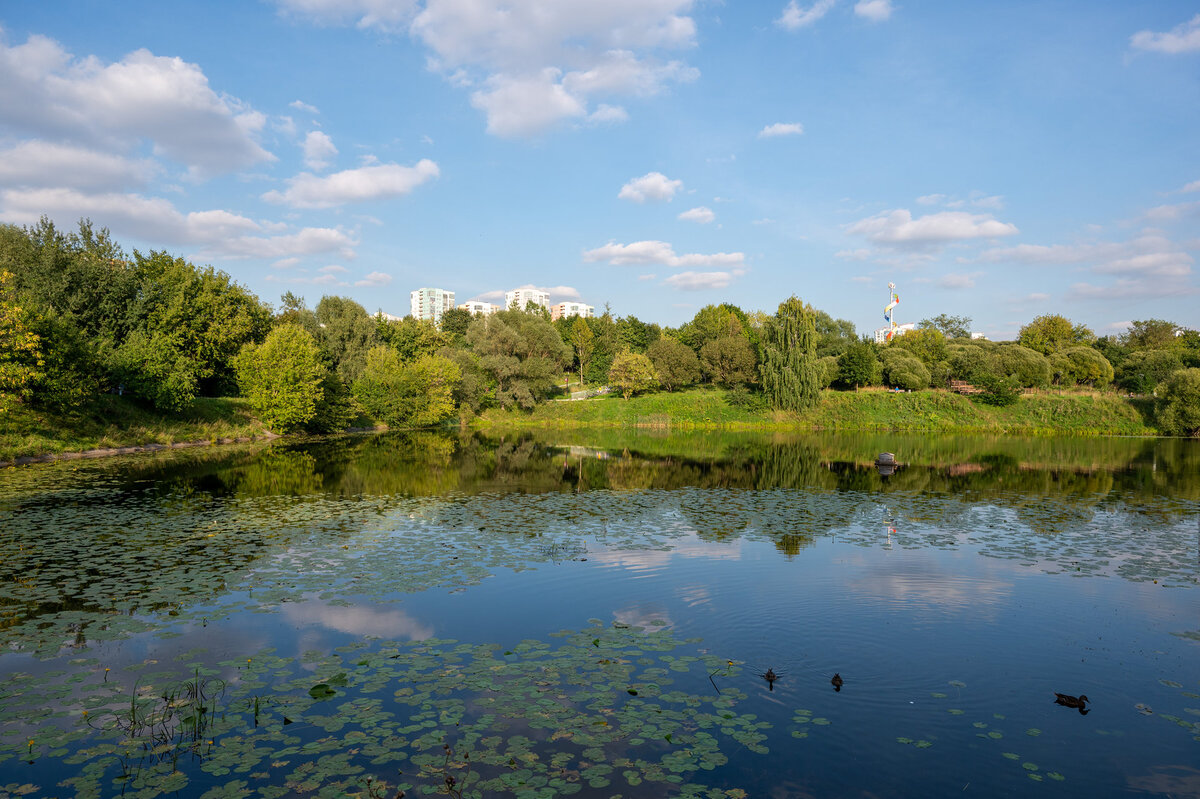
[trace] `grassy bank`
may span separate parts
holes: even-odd
[[[0,464],[22,457],[113,448],[153,445],[169,445],[184,442],[270,437],[269,431],[252,416],[251,409],[245,400],[233,398],[198,399],[188,410],[173,415],[154,412],[126,399],[108,394],[86,408],[68,413],[53,413],[17,404],[0,413]]]
[[[817,407],[800,414],[731,406],[723,389],[700,388],[674,393],[658,393],[626,400],[615,397],[575,402],[555,402],[536,407],[533,412],[487,410],[479,421],[485,427],[611,427],[693,429],[772,430],[921,431],[1021,434],[1128,435],[1156,435],[1146,401],[1132,401],[1112,394],[1083,392],[1048,393],[1023,396],[1015,405],[999,408],[980,404],[960,395],[942,391],[896,393],[881,391],[842,392],[825,390]]]

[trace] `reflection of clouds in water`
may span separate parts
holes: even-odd
[[[674,626],[668,610],[662,605],[658,603],[643,603],[630,605],[622,609],[613,612],[614,621],[631,626],[638,626],[653,630],[661,629]],[[659,622],[659,625],[652,626],[653,622]]]
[[[286,603],[281,610],[285,617],[293,624],[307,626],[317,625],[340,632],[355,635],[372,635],[400,640],[423,640],[433,636],[433,628],[425,625],[399,610],[384,610],[360,606],[330,606],[315,600],[299,603]]]
[[[996,606],[1011,596],[1013,587],[1010,581],[992,578],[959,576],[915,565],[903,566],[896,568],[872,570],[847,584],[850,589],[864,596],[907,605],[918,605],[951,609],[969,609],[977,612],[986,606]]]
[[[706,604],[712,600],[707,586],[703,585],[691,585],[678,588],[678,596],[690,607],[695,607],[699,605]]]
[[[590,560],[605,566],[622,568],[639,573],[639,576],[648,576],[668,565],[674,557],[691,558],[701,558],[711,560],[741,560],[742,554],[740,540],[723,543],[706,542],[696,539],[677,541],[671,550],[616,550],[592,552],[589,556]]]
[[[1128,781],[1130,788],[1137,791],[1186,799],[1200,799],[1200,771],[1186,765],[1164,765],[1153,769],[1150,773],[1144,776],[1129,776]]]

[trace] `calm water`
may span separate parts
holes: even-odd
[[[561,431],[506,438],[394,435],[1,470],[0,486],[0,796],[234,797],[447,795],[793,797],[1200,795],[1200,442],[1120,439],[1002,439],[896,436],[629,435]],[[903,467],[885,477],[871,463],[884,449],[896,452]],[[1089,696],[1088,713],[1054,704],[1054,692]]]

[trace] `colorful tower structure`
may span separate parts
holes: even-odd
[[[889,302],[885,308],[884,313],[884,319],[888,324],[888,328],[885,337],[885,341],[890,341],[896,333],[898,326],[893,317],[893,313],[894,309],[899,302],[898,294],[895,293],[895,284],[890,281],[888,285],[889,293]]]

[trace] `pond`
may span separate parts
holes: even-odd
[[[539,431],[502,435],[390,434],[0,469],[0,797],[581,796],[815,797],[1200,795],[1200,442],[1172,440]],[[900,467],[886,475],[873,464],[879,452],[895,451]]]

